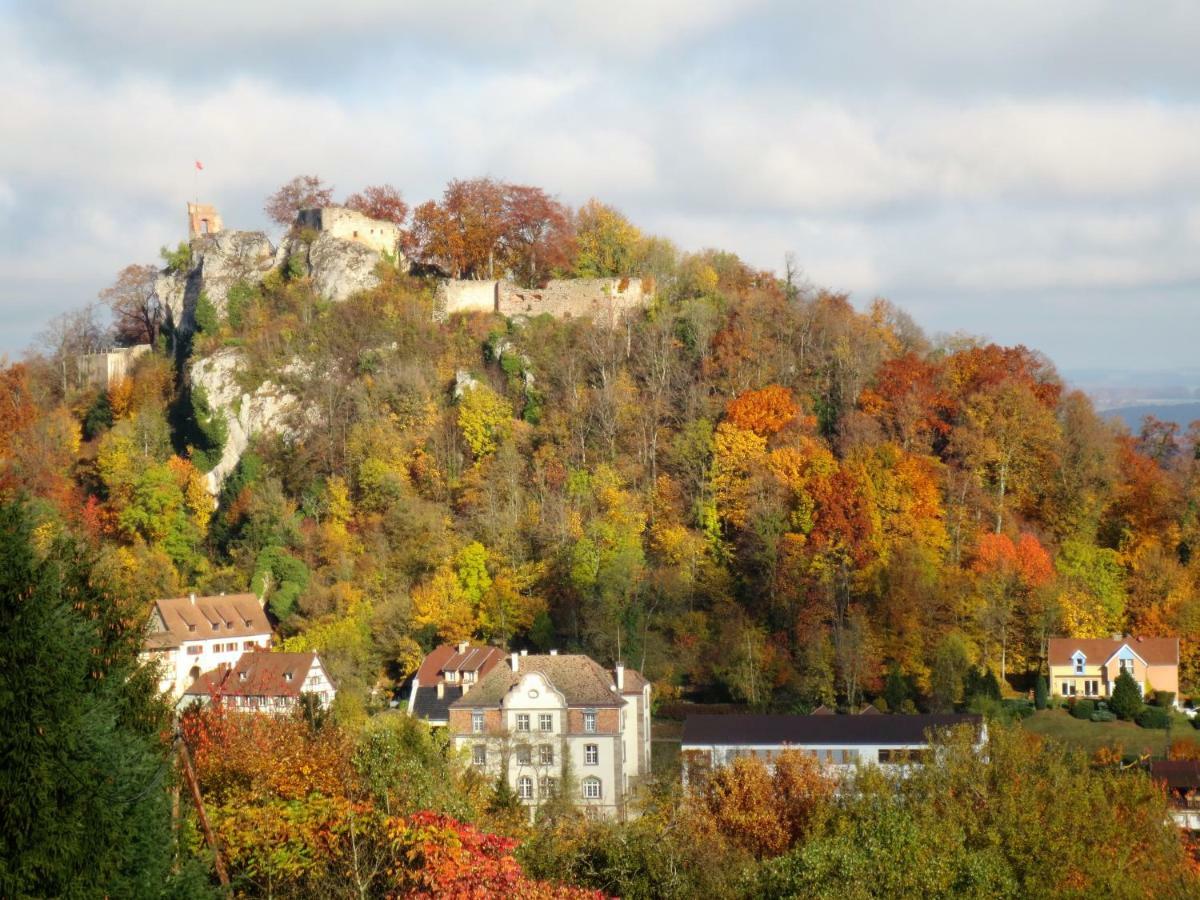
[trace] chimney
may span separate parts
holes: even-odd
[[[518,653],[514,651],[510,655],[510,668],[513,673],[517,673],[519,670],[519,659],[520,657]]]
[[[615,680],[617,691],[622,693],[624,690],[624,664],[618,661],[615,665]]]
[[[466,696],[472,686],[472,682],[464,682],[461,686],[462,696]]]
[[[1119,633],[1113,633],[1111,636],[1112,640],[1117,641],[1121,640],[1123,636]]]
[[[528,652],[525,648],[520,651],[520,656],[524,657],[527,656]]]
[[[189,595],[190,604],[194,606],[196,601],[196,594],[192,591]]]
[[[457,652],[461,654],[466,652],[466,651],[469,646],[469,642],[465,641],[460,641],[457,645]]]
[[[552,656],[557,656],[558,654],[558,650],[556,649],[553,649],[549,650],[549,655]]]
[[[444,698],[444,681],[439,680],[436,687],[436,695],[439,700]]]

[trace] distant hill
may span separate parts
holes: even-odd
[[[1161,420],[1177,422],[1181,427],[1185,427],[1192,421],[1200,420],[1200,402],[1186,402],[1184,403],[1155,403],[1126,406],[1101,411],[1101,415],[1110,418],[1116,418],[1125,422],[1133,432],[1137,432],[1146,416],[1151,415]]]

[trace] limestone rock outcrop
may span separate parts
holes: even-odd
[[[256,434],[291,434],[290,420],[297,407],[297,398],[271,382],[265,382],[251,393],[243,391],[237,382],[236,372],[244,366],[243,354],[238,349],[226,349],[193,363],[190,372],[192,389],[203,388],[210,408],[224,416],[227,426],[227,436],[219,462],[206,476],[206,487],[214,497],[218,495],[224,481],[233,471]]]
[[[356,293],[371,289],[379,284],[379,279],[374,272],[376,265],[382,260],[381,254],[361,243],[337,237],[329,233],[321,233],[308,248],[307,255],[308,267],[314,290],[321,296],[334,301],[344,300]]]

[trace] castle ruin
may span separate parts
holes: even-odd
[[[188,218],[189,241],[203,236],[220,233],[223,229],[223,224],[220,216],[213,205],[188,202],[187,206]]]
[[[392,222],[373,219],[357,211],[343,207],[326,207],[299,210],[296,222],[297,228],[310,228],[333,237],[361,244],[378,253],[399,259],[402,235],[400,227]]]

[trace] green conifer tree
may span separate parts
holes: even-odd
[[[137,629],[120,628],[109,611],[116,603],[89,584],[86,554],[63,539],[43,553],[35,548],[29,516],[22,506],[11,502],[0,507],[0,718],[0,837],[0,897],[177,897],[208,893],[203,877],[191,866],[172,874],[175,853],[169,796],[172,773],[170,747],[157,736],[169,720],[167,708],[158,697],[153,673],[136,668]]]
[[[1135,681],[1128,671],[1122,671],[1116,681],[1109,703],[1111,710],[1120,718],[1124,720],[1134,720],[1143,708],[1143,702],[1141,694]]]

